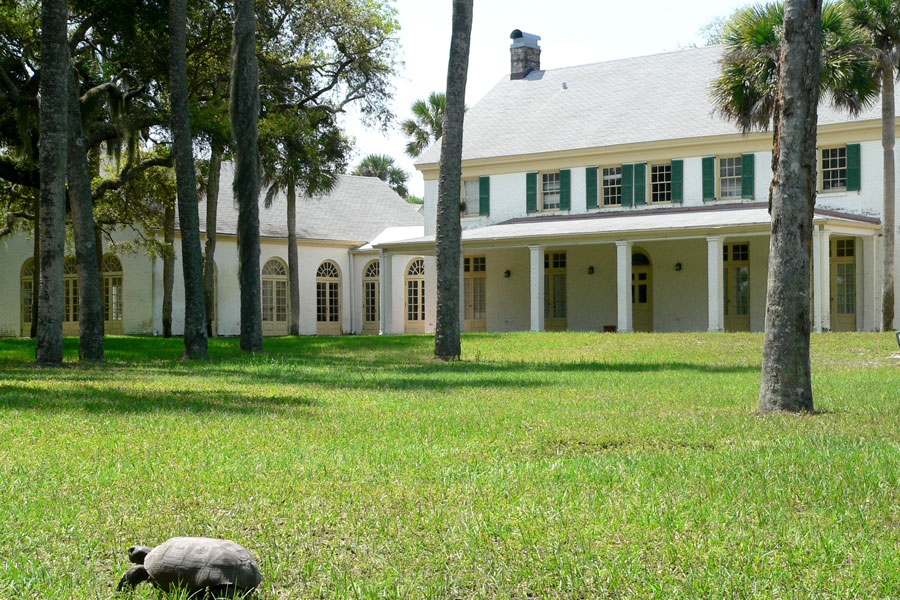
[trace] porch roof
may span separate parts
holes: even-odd
[[[771,221],[766,203],[739,204],[696,207],[652,208],[635,211],[623,211],[573,215],[539,216],[513,219],[497,224],[462,231],[462,246],[468,248],[499,246],[524,246],[534,244],[586,242],[612,242],[618,239],[642,240],[702,237],[709,235],[754,232],[765,233],[770,229]],[[832,211],[815,209],[814,224],[829,224],[857,229],[862,233],[880,230],[880,220],[874,218]],[[392,251],[434,251],[435,235],[431,235],[410,239],[372,243],[374,247]]]

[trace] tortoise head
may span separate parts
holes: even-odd
[[[130,562],[137,564],[143,564],[146,556],[153,548],[140,545],[133,545],[128,548],[127,552]]]

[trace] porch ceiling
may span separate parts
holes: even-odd
[[[765,203],[707,207],[661,209],[581,215],[540,216],[514,219],[498,224],[462,231],[462,244],[464,248],[523,246],[538,244],[573,243],[601,243],[624,239],[639,241],[680,238],[700,238],[711,235],[723,235],[752,232],[765,233],[770,229],[771,220]],[[880,221],[876,219],[832,211],[815,210],[814,224],[831,224],[860,231],[858,235],[872,235],[880,229]],[[434,250],[435,237],[431,235],[412,239],[374,243],[374,247],[391,251],[418,252]]]

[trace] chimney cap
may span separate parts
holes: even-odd
[[[510,37],[513,41],[511,47],[529,47],[539,49],[538,41],[541,39],[541,36],[524,32],[518,29],[516,29],[511,32]]]

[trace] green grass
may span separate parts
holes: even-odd
[[[110,598],[127,561],[124,548],[134,543],[153,545],[177,534],[227,537],[245,545],[257,556],[264,575],[262,598],[900,598],[900,359],[891,334],[825,334],[813,336],[815,415],[755,415],[762,337],[757,334],[522,334],[465,335],[463,361],[446,365],[430,359],[432,339],[426,336],[269,339],[265,356],[245,356],[234,339],[211,341],[211,363],[180,363],[181,340],[121,337],[108,339],[106,366],[38,369],[29,365],[34,348],[28,340],[0,340],[0,598]],[[74,360],[75,340],[66,340],[67,356]],[[155,598],[149,585],[134,597]]]

